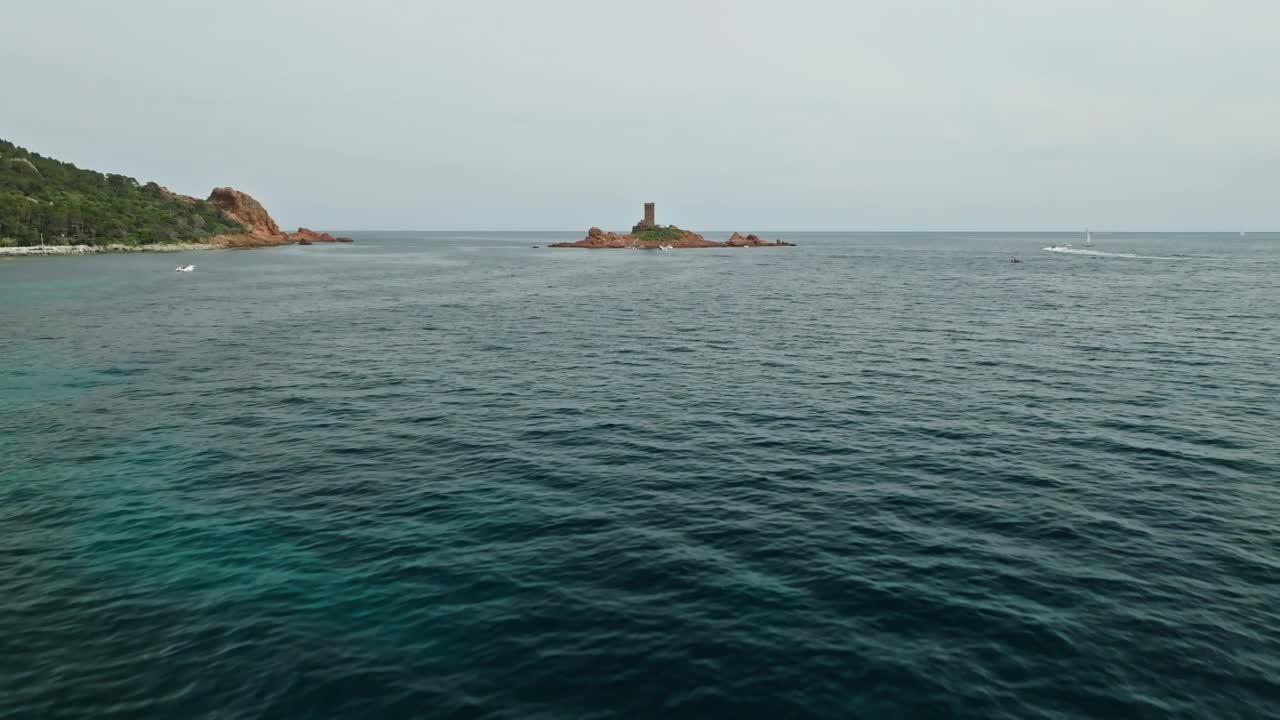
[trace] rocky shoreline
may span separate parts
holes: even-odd
[[[34,246],[0,247],[0,257],[6,256],[15,257],[75,255],[140,252],[183,252],[187,251],[221,249],[227,246],[204,243],[177,243],[169,244],[135,245],[111,244],[98,246],[92,245],[54,245]]]
[[[295,244],[310,245],[319,242],[332,242],[345,243],[354,241],[348,238],[335,238],[326,233],[314,233],[328,238],[312,239],[293,233],[286,235],[286,239],[276,242],[243,235],[221,236],[204,243],[186,243],[131,245],[116,243],[104,245],[56,245],[0,247],[0,257],[36,257],[151,252],[162,253],[271,247]]]

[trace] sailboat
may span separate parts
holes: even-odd
[[[1087,247],[1092,247],[1094,244],[1092,238],[1091,231],[1087,229],[1086,232],[1086,237],[1085,242],[1082,244]]]

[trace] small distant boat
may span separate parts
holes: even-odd
[[[660,250],[667,251],[675,249],[673,245],[659,245],[658,248]]]
[[[1010,263],[1017,264],[1022,263],[1022,262],[1019,258],[1015,257],[1010,259]]]
[[[1092,238],[1091,231],[1087,229],[1086,232],[1086,236],[1084,246],[1088,247],[1092,247],[1094,244]]]
[[[195,270],[195,266],[191,264],[187,264],[177,267],[175,270],[178,272],[191,272]]]

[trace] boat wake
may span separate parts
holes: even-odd
[[[1078,248],[1057,246],[1044,247],[1045,251],[1063,254],[1102,257],[1136,259],[1174,260],[1179,258],[1166,256],[1148,256],[1130,253],[1120,253]]]

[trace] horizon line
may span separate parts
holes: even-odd
[[[880,234],[937,233],[1066,233],[1083,234],[1085,230],[1075,228],[1069,229],[1038,229],[1026,228],[1016,229],[962,228],[930,229],[920,228],[916,229],[779,229],[750,231],[726,229],[715,229],[696,231],[702,233],[718,233],[747,232],[758,235],[776,233]],[[494,228],[490,227],[376,228],[331,227],[323,229],[328,232],[550,232],[580,233],[584,231],[559,228]],[[1201,229],[1179,229],[1171,228],[1090,230],[1095,234],[1203,233],[1208,234],[1276,234],[1279,230]],[[623,232],[623,230],[606,230],[610,232]]]

